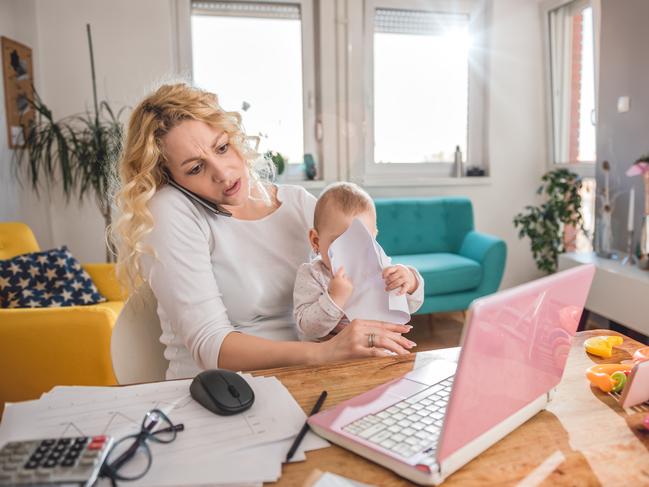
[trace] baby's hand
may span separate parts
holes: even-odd
[[[383,271],[382,275],[386,284],[385,291],[391,291],[399,288],[398,295],[402,295],[406,293],[412,294],[418,288],[418,281],[413,271],[406,267],[398,263],[397,265],[386,267]]]
[[[353,292],[353,285],[350,279],[345,275],[344,267],[341,266],[329,283],[329,295],[338,307],[342,309]]]

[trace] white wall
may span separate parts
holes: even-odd
[[[0,109],[0,221],[24,221],[29,222],[38,240],[44,248],[51,244],[51,233],[47,211],[47,191],[41,191],[41,198],[37,199],[28,185],[22,187],[15,177],[15,169],[14,152],[8,148],[6,112],[4,104],[4,80],[0,76],[0,98],[2,105]],[[38,35],[36,25],[36,7],[35,0],[16,1],[12,0],[0,0],[0,35],[19,42],[32,48],[32,60],[35,76],[35,86],[39,87],[39,62]]]
[[[530,279],[538,275],[531,257],[528,241],[519,241],[512,223],[513,216],[527,204],[535,202],[535,191],[545,167],[542,50],[539,14],[537,0],[494,0],[490,36],[491,48],[489,58],[489,158],[492,181],[490,185],[465,187],[369,188],[372,196],[466,195],[474,202],[476,229],[503,237],[507,242],[509,256],[503,286],[507,287]],[[84,110],[91,104],[90,72],[85,33],[85,22],[91,22],[93,29],[99,97],[108,99],[116,105],[132,105],[157,82],[173,73],[175,59],[172,43],[172,1],[154,0],[54,0],[35,0],[40,54],[40,78],[43,98],[59,117]],[[61,197],[55,196],[50,211],[53,231],[52,244],[67,244],[82,261],[103,260],[103,220],[91,200],[80,207],[76,202],[66,206]]]

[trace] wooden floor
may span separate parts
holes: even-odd
[[[444,348],[459,346],[464,320],[464,314],[461,312],[453,312],[451,313],[439,313],[413,316],[410,324],[414,326],[412,330],[406,337],[418,344],[410,351],[414,352]],[[593,329],[603,329],[608,328],[608,321],[591,313],[591,317],[586,326],[586,330]]]
[[[459,345],[464,319],[463,312],[454,312],[452,313],[439,313],[413,316],[410,323],[413,327],[412,331],[405,336],[416,343],[418,346],[410,350],[414,352],[444,348],[454,347]]]

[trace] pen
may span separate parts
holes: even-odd
[[[305,423],[295,439],[289,450],[287,454],[286,461],[287,462],[291,459],[297,450],[302,440],[309,428],[307,421]],[[327,391],[323,391],[317,401],[310,413],[309,416],[311,416],[315,414],[319,411],[327,396]]]

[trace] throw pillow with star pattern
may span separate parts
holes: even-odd
[[[105,297],[100,294],[88,274],[65,246],[55,249],[20,255],[8,260],[0,260],[0,308],[21,308],[62,307],[92,304],[106,301]]]

